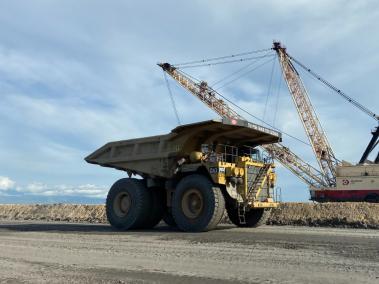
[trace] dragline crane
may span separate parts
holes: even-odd
[[[247,120],[235,111],[224,101],[222,96],[218,92],[213,89],[204,81],[197,83],[188,76],[170,64],[168,63],[160,63],[159,66],[177,82],[210,108],[223,117],[231,119],[240,119]],[[260,145],[277,160],[310,186],[316,187],[325,186],[327,185],[324,175],[318,170],[302,159],[288,148],[277,142],[276,144]],[[263,130],[268,133],[277,132],[271,129],[259,125],[259,130]]]
[[[288,88],[320,168],[320,171],[303,160],[288,148],[280,143],[261,145],[269,154],[310,186],[312,200],[321,201],[358,201],[362,200],[379,202],[379,152],[373,164],[366,164],[369,155],[379,143],[379,126],[372,133],[372,137],[358,164],[354,166],[346,162],[340,162],[336,157],[320,122],[299,74],[294,65],[295,63],[308,72],[318,80],[337,93],[346,100],[378,122],[379,116],[350,97],[288,54],[285,47],[275,41],[272,48],[277,54],[282,72]],[[222,117],[230,119],[245,119],[227,104],[225,100],[241,110],[241,108],[221,95],[204,81],[197,81],[182,71],[177,66],[162,62],[159,66],[169,75],[183,87]],[[235,55],[196,61],[191,63],[199,63],[236,56]],[[252,124],[262,131],[270,133],[275,130]],[[224,63],[242,61],[242,59],[223,62]],[[259,52],[259,51],[240,54],[244,55]],[[194,65],[194,67],[203,66],[201,65]],[[189,63],[182,63],[182,66]]]

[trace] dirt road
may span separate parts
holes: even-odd
[[[0,221],[0,283],[34,282],[43,283],[65,283],[69,282],[92,283],[96,282],[109,283],[224,283],[239,282],[266,283],[379,283],[379,230],[367,230],[266,226],[255,229],[242,229],[224,225],[215,231],[197,234],[177,232],[164,227],[148,232],[114,232],[106,225]]]

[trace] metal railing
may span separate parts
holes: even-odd
[[[281,187],[276,187],[272,189],[272,195],[275,203],[276,202],[282,202],[282,192]]]

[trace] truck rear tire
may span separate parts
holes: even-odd
[[[149,219],[149,215],[152,202],[150,193],[141,180],[129,178],[123,178],[113,184],[107,196],[106,203],[106,212],[107,218],[112,227],[121,230],[135,229],[143,227]]]
[[[237,207],[230,204],[227,204],[226,208],[230,221],[235,225],[239,227],[258,227],[265,224],[270,216],[271,210],[272,209],[263,209],[265,208],[257,209],[252,209],[248,211],[246,211],[245,216],[245,224],[241,223],[238,215],[238,211]]]
[[[214,186],[210,180],[206,177],[198,174],[193,174],[182,179],[175,190],[172,203],[172,215],[179,229],[184,231],[197,232],[206,231],[214,229],[220,221],[223,215],[225,208],[225,201],[220,188]]]
[[[162,188],[157,187],[153,187],[148,189],[148,191],[151,197],[151,207],[149,208],[149,212],[147,220],[141,226],[142,228],[149,229],[153,228],[161,221],[163,217],[165,212],[166,202],[166,197],[165,190]]]

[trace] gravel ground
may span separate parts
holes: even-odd
[[[163,226],[150,231],[115,232],[108,225],[96,224],[76,224],[59,222],[23,221],[0,221],[0,283],[7,283],[100,283],[229,283],[233,282],[272,283],[379,283],[379,230],[373,230],[267,226],[254,229],[235,228],[229,225],[218,226],[218,230],[205,233],[184,233],[175,231]]]

